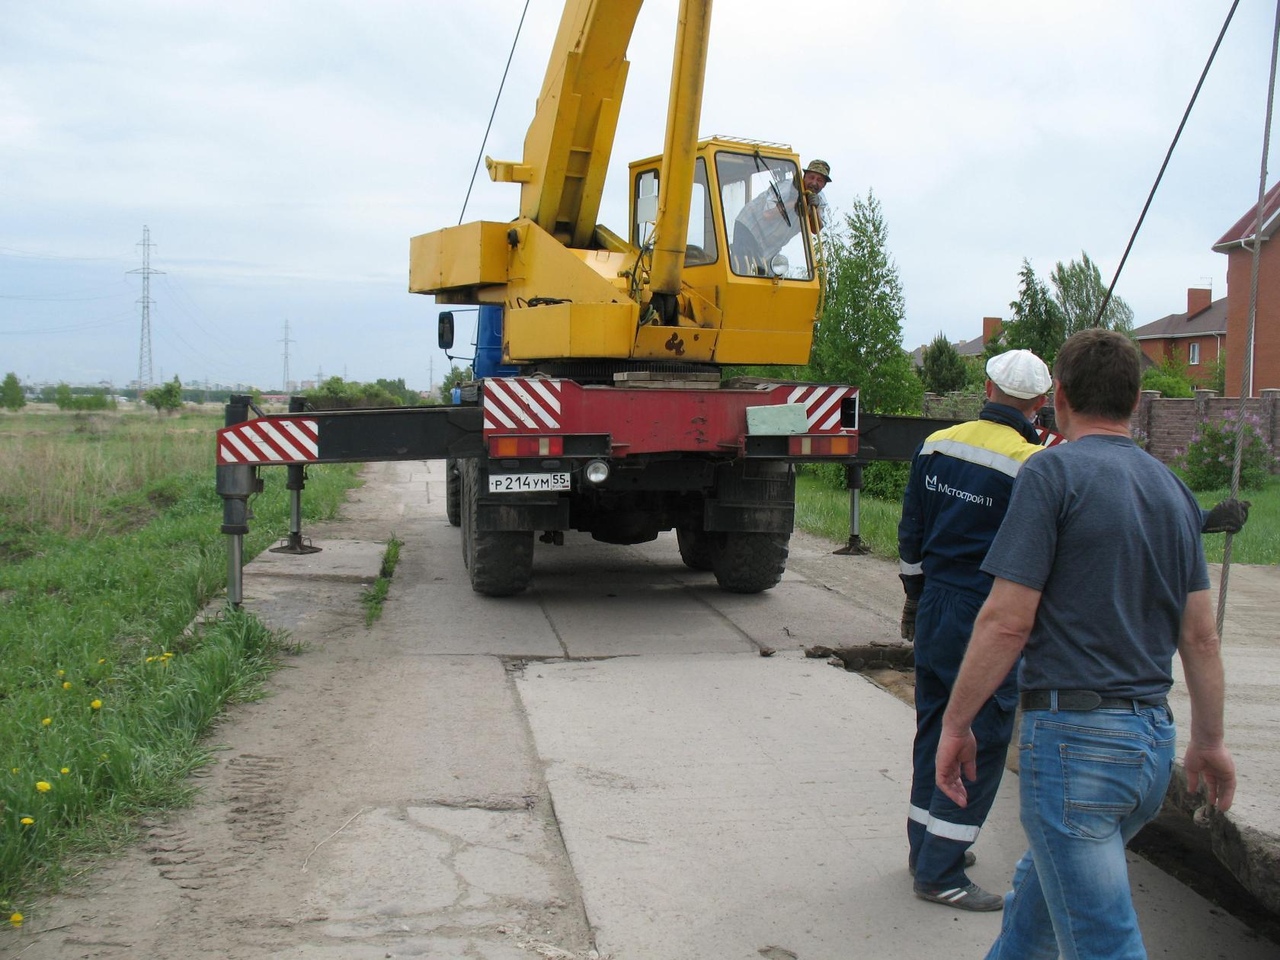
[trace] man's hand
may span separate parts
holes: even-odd
[[[909,642],[914,642],[917,612],[918,608],[918,600],[908,597],[904,602],[900,625],[900,636]]]
[[[1220,502],[1207,513],[1202,528],[1202,533],[1239,533],[1246,522],[1251,502],[1229,498]]]
[[[1213,748],[1201,748],[1193,742],[1188,746],[1184,759],[1188,790],[1194,794],[1204,782],[1207,804],[1224,813],[1232,804],[1236,783],[1235,768],[1233,758],[1225,746],[1219,745]]]
[[[967,728],[960,734],[949,732],[944,725],[935,760],[935,785],[961,808],[967,806],[967,793],[963,780],[974,781],[977,777],[976,763],[977,743],[971,729]]]

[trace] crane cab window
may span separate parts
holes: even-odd
[[[700,157],[696,160],[686,241],[685,266],[691,266],[712,263],[718,258],[718,249],[705,161]],[[637,247],[644,249],[652,244],[658,209],[659,179],[658,169],[640,171],[634,179],[633,220],[631,242]]]
[[[722,205],[730,247],[730,264],[735,274],[805,280],[813,279],[805,214],[799,189],[800,175],[796,163],[790,159],[748,154],[719,152],[716,159]]]

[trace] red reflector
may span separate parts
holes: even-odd
[[[563,437],[559,436],[542,437],[530,436],[502,436],[490,438],[490,455],[496,458],[513,457],[558,457],[563,455]]]

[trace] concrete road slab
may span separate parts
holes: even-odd
[[[618,960],[673,956],[730,960],[796,956],[805,960],[894,957],[981,956],[998,930],[999,915],[968,915],[915,899],[905,864],[905,813],[910,774],[911,709],[858,676],[788,652],[769,658],[698,656],[529,665],[518,684],[599,951]],[[1276,949],[1207,903],[1134,856],[1133,877],[1141,914],[1151,888],[1176,898],[1178,910],[1143,920],[1152,956],[1272,958]],[[1004,891],[1024,845],[1015,806],[1016,778],[1010,775],[978,844],[973,879],[991,890]]]
[[[385,542],[358,540],[327,539],[312,544],[321,548],[319,552],[302,554],[262,552],[246,567],[246,589],[250,577],[282,577],[315,578],[369,582],[377,578],[386,547]]]

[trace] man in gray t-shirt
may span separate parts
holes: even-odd
[[[1030,457],[1015,483],[1007,515],[982,567],[996,579],[979,615],[944,720],[936,761],[937,786],[962,807],[967,801],[965,782],[975,778],[976,743],[969,727],[976,713],[1021,654],[1020,816],[1030,847],[1017,866],[998,937],[987,960],[1063,955],[1100,960],[1146,957],[1129,892],[1125,845],[1161,808],[1173,765],[1177,733],[1166,701],[1175,649],[1180,656],[1191,705],[1190,736],[1184,762],[1189,790],[1205,787],[1207,803],[1221,812],[1230,807],[1235,787],[1234,763],[1223,741],[1223,670],[1200,539],[1201,513],[1191,493],[1168,469],[1135,446],[1128,433],[1140,386],[1138,350],[1125,335],[1095,328],[1073,335],[1061,348],[1054,367],[1056,425],[1071,442]]]

